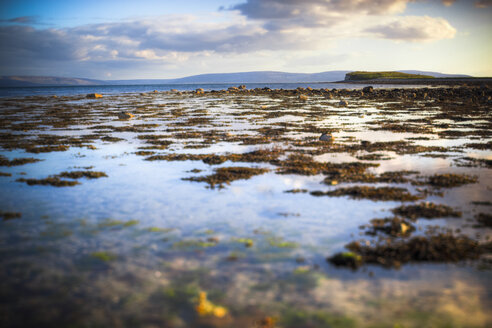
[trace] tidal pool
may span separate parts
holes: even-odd
[[[81,96],[5,98],[0,100],[0,213],[2,217],[0,233],[0,320],[8,327],[486,327],[492,325],[490,241],[492,139],[490,89],[462,88],[381,90],[365,96],[356,90],[266,90],[227,92],[169,92],[114,94],[91,100]],[[344,249],[352,241],[364,246],[391,245],[442,234],[471,241],[473,252],[456,259],[445,256],[447,244],[405,261],[406,253],[390,261],[383,254],[375,263],[361,257],[356,266],[337,266],[326,260],[338,253],[357,261],[360,256]],[[386,234],[383,230],[368,234],[372,218],[394,218],[393,209],[411,204],[440,204],[461,212],[459,217],[417,214]],[[386,186],[415,197],[410,200],[386,193]],[[347,195],[334,196],[329,192],[354,187]],[[463,93],[486,95],[468,103]],[[121,111],[134,114],[131,120],[118,120]],[[329,143],[318,140],[322,132],[334,137]],[[19,158],[34,158],[41,161],[24,164]],[[348,100],[349,106],[339,107],[339,100]],[[461,251],[459,240],[452,246]]]

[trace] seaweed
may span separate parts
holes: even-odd
[[[309,175],[324,174],[334,176],[343,176],[363,173],[367,168],[380,166],[376,163],[369,163],[355,162],[341,163],[317,162],[310,156],[299,154],[290,154],[286,160],[280,161],[271,161],[272,164],[280,166],[277,170],[277,174],[290,174]]]
[[[385,242],[372,246],[365,246],[358,242],[352,242],[345,247],[362,258],[360,263],[369,264],[375,264],[387,267],[398,267],[402,264],[410,262],[456,262],[469,259],[477,259],[488,250],[486,245],[481,245],[476,241],[464,236],[455,236],[443,233],[431,236],[418,236],[405,240],[393,240],[389,242]],[[327,259],[331,262],[340,254],[337,254]],[[352,264],[339,263],[339,265],[353,267]]]
[[[117,255],[114,254],[110,252],[104,251],[95,251],[97,252],[92,252],[90,255],[91,257],[99,260],[104,262],[108,262],[113,261],[117,259]]]
[[[103,177],[108,177],[106,173],[102,172],[90,171],[73,171],[69,172],[63,172],[57,175],[59,177],[75,179],[78,179],[84,177],[90,179],[95,179]]]
[[[422,198],[422,196],[410,194],[406,188],[385,187],[353,186],[355,187],[340,188],[330,191],[325,192],[319,191],[312,191],[310,194],[314,196],[349,196],[355,199],[369,199],[377,201],[414,201]]]
[[[10,167],[13,166],[17,166],[26,164],[31,163],[35,163],[43,160],[39,159],[33,158],[14,158],[13,160],[9,160],[5,157],[0,155],[0,166],[6,166]]]
[[[379,232],[381,232],[389,236],[396,237],[408,237],[412,232],[416,230],[414,225],[404,219],[396,217],[391,218],[377,219],[372,219],[367,227],[368,227],[366,234],[374,236]]]
[[[234,167],[222,167],[216,169],[214,174],[209,175],[205,176],[182,178],[185,180],[197,182],[205,182],[209,184],[210,188],[214,189],[217,184],[222,189],[224,184],[230,184],[230,182],[237,180],[248,179],[253,176],[263,174],[270,170],[263,168]]]
[[[456,187],[461,186],[467,184],[476,183],[479,179],[475,176],[471,176],[464,174],[435,174],[435,175],[428,177],[426,182],[430,185],[435,187],[448,188]]]
[[[58,177],[47,177],[49,178],[39,179],[34,179],[30,178],[30,179],[21,178],[16,180],[18,182],[24,182],[31,186],[34,185],[49,185],[57,187],[61,187],[74,186],[79,184],[79,182],[78,181],[74,181],[62,180]]]
[[[0,217],[2,217],[4,221],[21,218],[22,214],[22,213],[17,212],[1,211],[0,212]]]
[[[476,218],[478,225],[478,227],[485,227],[492,228],[492,214],[486,213],[481,213],[477,214],[475,218]]]
[[[396,215],[399,215],[410,219],[425,218],[430,219],[434,218],[451,217],[461,217],[462,213],[448,206],[440,204],[436,204],[428,202],[418,203],[420,204],[410,205],[403,205],[396,208],[391,211]]]

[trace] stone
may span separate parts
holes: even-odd
[[[340,106],[348,106],[348,102],[345,100],[340,100],[339,105]]]
[[[322,141],[331,141],[333,140],[333,136],[329,134],[324,133],[320,136],[319,140]]]
[[[300,94],[298,98],[301,100],[305,101],[309,98],[305,95]]]
[[[94,93],[90,93],[92,94],[87,94],[86,98],[94,99],[98,98],[102,98],[103,97],[102,94]]]
[[[124,119],[130,119],[134,117],[134,115],[130,113],[124,112],[122,112],[118,114],[118,118],[123,120]]]
[[[362,90],[362,92],[367,93],[372,93],[374,90],[372,86],[366,86],[368,87],[364,87]]]

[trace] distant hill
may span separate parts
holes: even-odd
[[[50,77],[48,76],[0,76],[0,87],[19,87],[42,86],[72,86],[95,85],[108,84],[104,81],[81,78]]]
[[[343,80],[345,76],[349,71],[330,71],[318,73],[290,73],[274,71],[255,71],[251,72],[225,73],[205,74],[197,75],[174,79],[158,80],[118,80],[108,81],[106,82],[117,84],[154,84],[158,83],[167,84],[185,84],[208,83],[212,84],[229,83],[288,83],[311,82],[328,82],[332,81]]]
[[[412,74],[400,72],[392,71],[376,72],[357,71],[353,72],[347,73],[345,77],[345,81],[357,81],[368,80],[389,79],[433,79],[435,76],[428,75]]]
[[[341,81],[345,79],[345,75],[352,71],[344,70],[339,70],[316,73],[293,73],[274,71],[261,71],[230,73],[202,74],[173,79],[143,79],[121,80],[99,80],[80,78],[54,77],[44,76],[0,76],[0,87],[23,87],[56,86],[82,86],[105,85],[122,85],[145,84],[197,84],[201,83],[208,84],[251,83],[298,83],[305,82],[309,83]],[[466,75],[455,75],[432,72],[406,70],[397,72],[401,73],[427,75],[433,77],[471,77]]]

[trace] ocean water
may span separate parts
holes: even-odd
[[[198,88],[202,88],[207,91],[214,90],[221,90],[226,89],[232,86],[237,86],[241,83],[233,84],[155,84],[133,85],[108,85],[86,86],[57,86],[35,87],[0,87],[0,97],[18,97],[42,95],[48,95],[67,96],[92,93],[113,94],[131,93],[156,91],[168,91],[172,89],[176,89],[182,91],[196,90]],[[315,89],[360,89],[366,86],[361,84],[341,83],[245,83],[246,87],[249,89],[268,87],[272,89],[295,89],[299,87],[311,87]],[[378,88],[390,88],[419,87],[417,86],[411,86],[374,84],[373,87]]]

